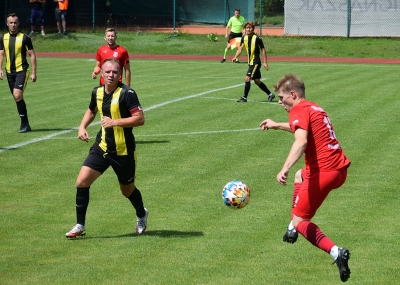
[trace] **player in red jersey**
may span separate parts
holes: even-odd
[[[349,249],[337,247],[311,220],[331,190],[339,188],[345,182],[347,175],[347,169],[350,165],[350,161],[345,155],[337,139],[333,128],[328,116],[322,108],[305,98],[305,85],[301,78],[292,74],[285,74],[273,88],[278,92],[279,102],[289,114],[289,122],[278,123],[268,118],[259,124],[262,130],[275,129],[293,132],[295,140],[284,164],[276,179],[281,185],[286,185],[288,175],[292,166],[305,154],[305,167],[296,173],[295,178],[291,219],[288,229],[283,238],[283,242],[294,243],[297,239],[299,231],[311,244],[332,255],[339,269],[341,281],[345,282],[350,276],[350,270],[347,263],[350,255]]]
[[[107,44],[100,47],[97,52],[96,57],[96,65],[92,74],[92,78],[96,79],[101,70],[101,67],[105,60],[109,58],[114,58],[119,61],[121,68],[125,70],[125,85],[130,86],[131,78],[130,66],[129,59],[128,51],[123,47],[116,44],[117,35],[114,28],[107,28],[105,32],[105,36],[104,38]],[[102,76],[100,78],[100,85],[104,85],[104,80]],[[122,77],[123,73],[122,71],[120,76],[119,81],[122,82]]]

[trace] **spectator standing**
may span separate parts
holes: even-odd
[[[37,20],[39,21],[41,29],[41,35],[45,37],[44,26],[44,16],[43,7],[46,2],[46,0],[30,0],[31,6],[32,4],[31,15],[31,32],[29,33],[29,37],[31,37],[35,35],[35,27]]]
[[[55,0],[53,1],[58,3],[58,5],[55,9],[55,17],[57,21],[57,23],[58,33],[61,34],[61,33],[65,35],[67,34],[66,29],[66,18],[68,7],[68,0]]]

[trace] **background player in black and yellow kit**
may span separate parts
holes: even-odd
[[[23,93],[27,83],[29,76],[32,82],[36,82],[36,57],[30,37],[18,30],[19,23],[17,15],[14,13],[8,15],[7,16],[7,24],[9,31],[0,38],[0,79],[3,79],[3,75],[2,66],[5,55],[6,59],[6,64],[5,68],[10,90],[13,95],[16,102],[18,112],[21,119],[21,123],[19,132],[24,133],[32,130],[29,124],[26,105],[23,97]],[[27,54],[30,58],[32,69],[30,74],[29,65],[26,58]]]
[[[248,70],[245,78],[245,82],[244,95],[236,102],[247,102],[247,97],[250,90],[250,82],[252,78],[255,84],[263,91],[268,95],[268,102],[271,102],[275,97],[275,96],[260,79],[261,79],[261,60],[260,55],[262,52],[263,58],[263,65],[268,72],[269,67],[268,67],[266,50],[263,42],[261,38],[254,33],[255,24],[249,21],[244,25],[245,33],[241,40],[241,44],[232,61],[233,64],[242,52],[242,48],[245,47],[247,51],[248,57]]]
[[[86,129],[100,111],[101,120],[101,128],[97,135],[96,140],[90,150],[89,154],[84,162],[77,179],[76,184],[77,189],[76,196],[76,208],[77,224],[66,234],[66,238],[73,238],[86,234],[85,221],[86,213],[89,202],[89,189],[92,183],[111,165],[117,176],[122,194],[129,199],[136,211],[137,222],[136,227],[136,233],[140,234],[146,231],[148,211],[144,208],[141,193],[135,186],[135,168],[136,164],[135,153],[135,139],[131,128],[144,125],[144,115],[136,93],[136,92],[119,81],[121,71],[118,60],[111,58],[104,61],[101,72],[106,84],[94,88],[92,92],[91,101],[84,115],[78,131],[78,139],[88,142],[90,138]]]

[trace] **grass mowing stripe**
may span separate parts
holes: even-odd
[[[238,87],[238,86],[242,86],[244,84],[237,84],[239,85],[235,85],[227,87],[216,89],[211,90],[195,94],[183,97],[168,101],[148,107],[149,108],[144,108],[144,111],[149,111],[166,105],[184,100],[185,100],[198,97],[206,94],[210,94],[211,93]],[[72,131],[78,130],[78,126],[64,131],[57,132],[40,138],[32,139],[28,141],[20,143],[6,147],[0,149],[0,153],[11,150],[28,145],[34,143],[50,139],[56,136],[62,135],[68,133]],[[93,126],[101,123],[99,122],[95,122],[90,125]]]

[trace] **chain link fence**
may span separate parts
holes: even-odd
[[[293,35],[332,36],[355,37],[371,36],[378,37],[400,37],[400,0],[254,0],[161,0],[143,1],[121,0],[69,0],[69,7],[67,15],[67,26],[69,30],[103,30],[107,27],[114,27],[119,30],[140,31],[185,32],[190,33],[207,34],[212,32],[222,36],[225,32],[224,28],[229,19],[234,13],[234,9],[239,8],[246,20],[254,21],[257,25],[256,32],[260,34],[278,35],[282,34]],[[6,30],[6,15],[11,12],[16,12],[19,17],[21,31],[30,31],[30,12],[31,8],[29,0],[0,0],[0,14],[4,20],[1,29]],[[44,9],[46,32],[56,31],[56,24],[54,11],[57,4],[51,0],[47,0]],[[271,32],[264,33],[264,28],[277,27],[279,32],[275,33]]]

